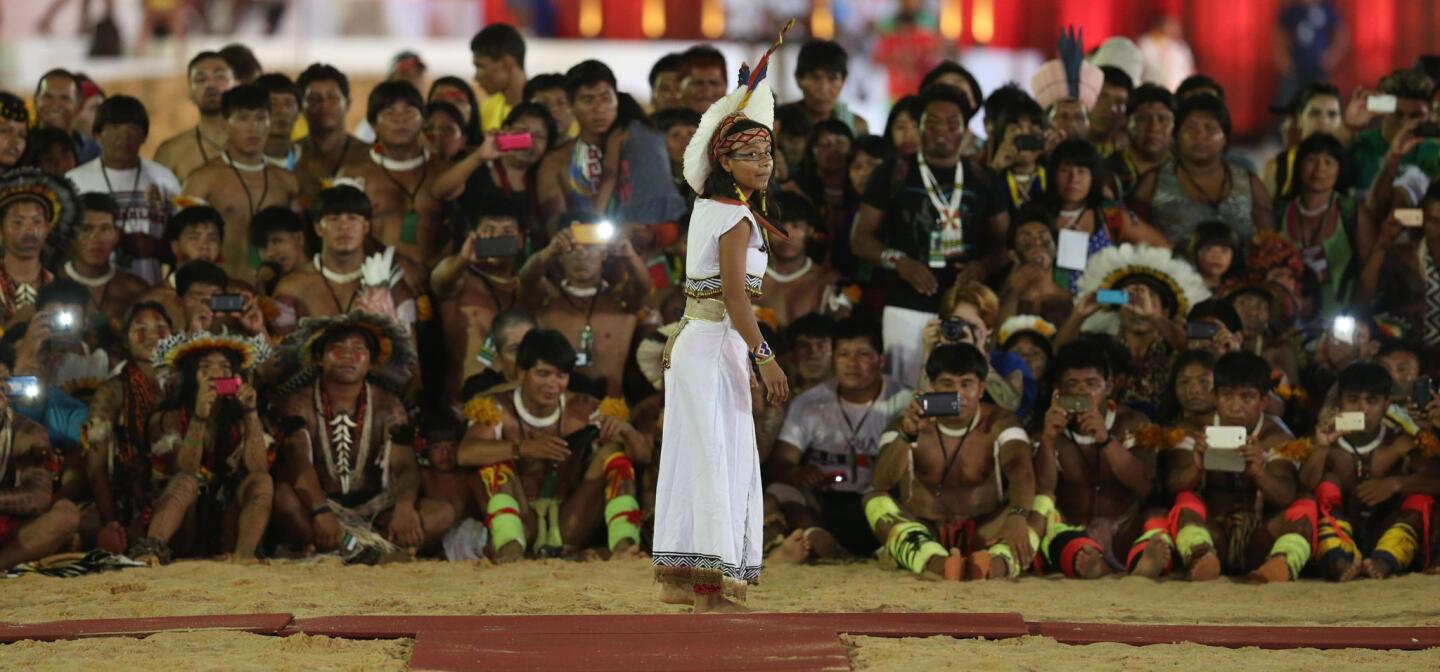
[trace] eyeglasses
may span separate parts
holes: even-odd
[[[773,162],[774,158],[773,150],[768,150],[764,151],[733,152],[728,155],[734,160],[745,162]]]

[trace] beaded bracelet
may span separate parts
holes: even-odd
[[[897,249],[891,248],[887,248],[880,254],[880,266],[885,269],[890,270],[895,270],[899,260],[906,257],[905,253]]]
[[[755,350],[751,352],[751,356],[757,366],[762,366],[777,359],[771,347],[766,341],[762,341],[760,345],[755,348]]]

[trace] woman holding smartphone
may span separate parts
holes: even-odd
[[[652,558],[664,603],[693,604],[696,611],[738,611],[748,585],[758,582],[764,543],[762,536],[763,496],[751,399],[751,369],[757,371],[769,403],[780,405],[788,399],[788,383],[770,345],[762,339],[750,298],[759,294],[767,263],[770,236],[785,236],[766,219],[767,189],[774,166],[773,95],[764,81],[768,51],[749,78],[743,66],[740,79],[748,83],[711,105],[685,152],[685,179],[698,195],[689,226],[684,292],[687,298],[684,316],[664,351],[665,428],[656,504],[656,517]]]

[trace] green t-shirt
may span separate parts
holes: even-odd
[[[1389,145],[1378,128],[1362,131],[1350,145],[1347,151],[1348,162],[1354,172],[1356,188],[1361,191],[1368,191],[1379,172]],[[1440,144],[1433,140],[1425,140],[1414,150],[1403,158],[1402,165],[1415,165],[1427,175],[1432,178],[1440,173]]]

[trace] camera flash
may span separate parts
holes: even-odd
[[[615,232],[615,227],[609,220],[599,222],[596,230],[599,237],[604,240],[610,240],[613,236]]]

